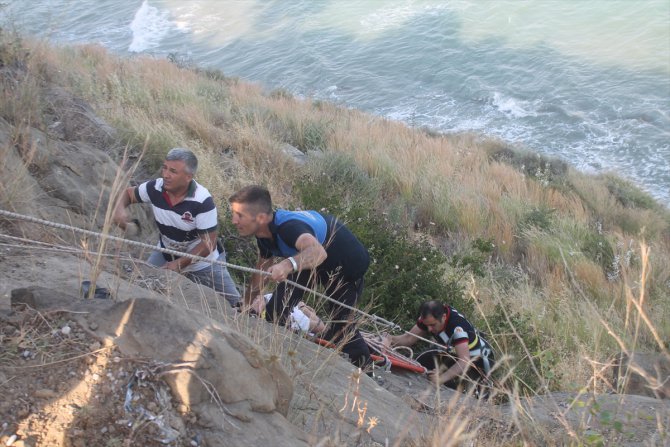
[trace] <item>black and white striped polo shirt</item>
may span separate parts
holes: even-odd
[[[184,200],[176,205],[172,206],[167,195],[163,190],[163,179],[159,178],[140,184],[135,191],[135,197],[140,202],[151,203],[153,209],[154,217],[160,233],[158,247],[166,248],[183,252],[189,252],[201,241],[200,234],[216,231],[217,227],[217,210],[214,202],[208,190],[194,180],[192,180]],[[200,261],[191,264],[182,270],[184,272],[197,271],[210,266],[208,262]],[[206,258],[213,260],[217,259],[219,254],[216,248]],[[176,259],[170,255],[164,254],[165,259],[169,261]]]

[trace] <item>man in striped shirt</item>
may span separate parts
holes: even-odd
[[[387,347],[398,346],[412,346],[419,340],[415,335],[421,337],[432,336],[438,344],[444,346],[444,349],[430,349],[418,356],[416,360],[428,369],[428,376],[435,382],[457,390],[462,384],[477,384],[476,392],[479,396],[485,397],[484,388],[489,385],[489,376],[495,360],[493,350],[491,346],[465,317],[452,307],[434,299],[423,303],[420,307],[418,320],[409,332],[396,336],[388,335],[382,340]]]
[[[225,253],[219,253],[217,246],[217,210],[209,191],[193,179],[198,167],[197,157],[190,151],[179,147],[169,151],[163,164],[161,177],[124,190],[117,201],[113,217],[114,222],[126,231],[131,231],[134,224],[128,220],[127,207],[135,203],[151,203],[155,220],[160,234],[158,247],[187,253],[206,258],[207,261],[196,261],[189,257],[170,255],[154,250],[147,261],[153,265],[185,274],[190,280],[212,288],[223,295],[232,306],[238,306],[241,297],[226,267],[208,261],[220,260],[225,261]]]

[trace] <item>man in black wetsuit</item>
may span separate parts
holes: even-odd
[[[286,284],[287,279],[307,287],[319,284],[325,288],[325,294],[338,301],[352,307],[356,304],[363,291],[364,277],[370,262],[368,251],[345,225],[332,216],[322,215],[315,211],[289,211],[280,209],[273,211],[270,193],[265,187],[249,186],[238,191],[229,198],[232,214],[232,221],[241,236],[256,236],[259,252],[257,269],[267,271],[270,278],[278,284],[266,307],[266,319],[284,324],[289,313],[302,298],[305,291]],[[344,340],[343,351],[354,365],[364,368],[370,365],[370,354],[368,346],[352,322],[352,312],[348,309],[329,302],[332,323],[323,338],[335,343]],[[250,301],[263,292],[267,276],[253,273],[250,286],[251,296],[244,297]]]
[[[415,359],[426,368],[431,379],[450,388],[457,389],[462,380],[467,376],[473,384],[481,383],[487,380],[494,361],[494,356],[492,348],[467,319],[455,309],[438,301],[427,301],[422,304],[419,311],[419,317],[416,323],[409,332],[398,336],[386,336],[383,341],[386,346],[410,346],[420,340],[413,335],[424,337],[430,335],[446,349],[432,349],[424,352]]]

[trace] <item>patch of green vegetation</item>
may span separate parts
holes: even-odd
[[[278,88],[271,91],[269,95],[270,98],[280,100],[293,100],[294,98],[292,94],[286,89],[282,88]]]
[[[615,257],[614,250],[605,236],[594,231],[585,234],[581,242],[581,251],[586,257],[602,267],[606,273],[610,271],[614,263]]]
[[[638,214],[634,212],[619,209],[614,211],[611,215],[610,220],[611,218],[612,223],[619,227],[623,232],[634,235],[638,235],[642,233],[643,229],[645,230],[645,235],[654,237],[656,230],[652,224],[653,223],[647,221]]]
[[[411,237],[406,224],[378,210],[381,191],[380,187],[348,157],[336,155],[324,155],[297,184],[296,188],[306,209],[316,209],[336,216],[345,223],[367,248],[371,257],[371,265],[367,274],[365,291],[359,306],[371,305],[375,314],[409,328],[415,323],[417,310],[422,302],[434,299],[449,303],[468,315],[472,315],[472,306],[464,297],[463,278],[469,273],[484,277],[487,263],[494,249],[492,240],[477,239],[468,247],[450,258],[433,246],[426,236]],[[451,267],[447,273],[447,266]]]
[[[613,175],[605,175],[604,179],[608,190],[623,207],[630,208],[639,208],[651,210],[656,210],[658,205],[651,195],[641,189],[630,181]]]
[[[434,299],[450,300],[449,293],[443,280],[445,272],[446,258],[441,252],[433,247],[426,238],[412,239],[403,224],[389,219],[386,215],[376,212],[379,190],[375,182],[350,159],[342,156],[323,156],[318,165],[312,166],[311,174],[305,175],[295,186],[306,209],[314,209],[338,216],[367,248],[371,257],[371,264],[366,277],[365,292],[359,306],[372,305],[375,313],[404,327],[414,324],[419,305],[425,300]],[[460,288],[454,288],[454,293],[461,293]]]
[[[4,29],[0,28],[0,68],[7,67],[17,68],[17,67],[25,65],[25,61],[28,56],[28,52],[23,47],[23,42],[19,35],[7,32]]]
[[[167,60],[171,63],[180,68],[189,69],[193,69],[197,66],[191,57],[178,52],[170,52],[167,56]]]
[[[324,150],[327,146],[328,136],[331,130],[330,125],[326,122],[309,120],[298,123],[291,123],[289,126],[290,134],[288,142],[303,152],[310,150]]]
[[[218,108],[224,105],[228,102],[229,94],[228,87],[222,83],[199,83],[197,86],[197,95],[201,97],[210,104],[214,104]]]
[[[523,229],[530,227],[535,227],[541,230],[547,231],[551,228],[554,210],[543,206],[544,207],[534,208],[525,214],[519,223],[520,228]]]
[[[538,392],[542,393],[546,387],[550,390],[557,389],[561,382],[561,377],[555,373],[560,356],[550,348],[545,335],[538,331],[534,322],[532,316],[514,312],[509,308],[503,308],[503,304],[497,304],[494,310],[487,318],[492,333],[496,335],[496,340],[509,358],[509,368],[514,372],[515,378],[523,393],[533,394]],[[527,352],[532,356],[528,357]]]
[[[174,140],[168,132],[163,132],[157,131],[148,135],[141,131],[133,129],[131,125],[122,124],[117,126],[123,145],[128,147],[133,152],[141,152],[144,147],[146,149],[144,155],[143,160],[149,172],[157,172],[161,167],[165,157],[166,149],[180,146],[180,142]]]
[[[562,160],[512,148],[500,142],[491,144],[486,147],[489,159],[509,164],[517,169],[526,175],[539,181],[545,186],[556,186],[563,185],[569,168],[568,164]]]

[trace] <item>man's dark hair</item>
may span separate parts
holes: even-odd
[[[249,205],[253,205],[256,209],[257,212],[272,213],[272,202],[270,193],[266,188],[256,185],[250,185],[239,190],[229,197],[229,203],[239,203]]]
[[[433,300],[422,303],[419,310],[420,318],[423,319],[430,315],[434,318],[438,320],[442,318],[445,313],[445,307],[443,303],[436,300]]]

